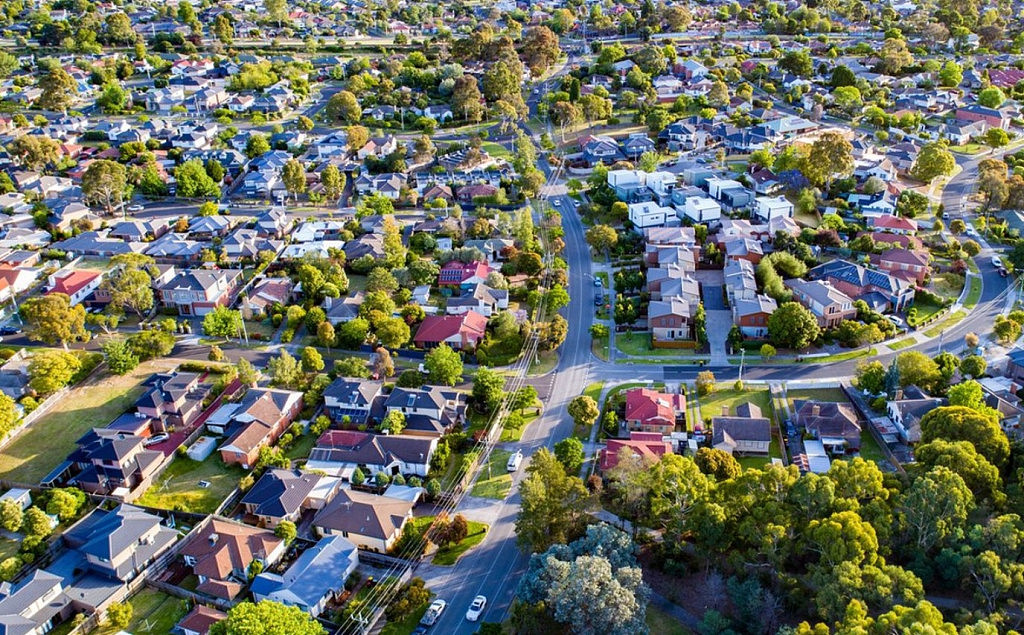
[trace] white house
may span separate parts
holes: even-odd
[[[755,207],[754,212],[756,216],[766,221],[770,220],[777,217],[792,217],[794,212],[794,205],[787,199],[783,196],[773,197],[767,197],[764,196],[755,198]]]
[[[721,207],[718,202],[710,198],[699,196],[689,196],[680,210],[682,212],[680,215],[699,223],[705,223],[715,221],[719,221],[721,217]]]
[[[665,225],[667,219],[671,216],[675,216],[675,210],[668,207],[663,207],[654,202],[649,201],[647,202],[635,203],[628,205],[628,217],[635,227],[640,229],[650,227],[661,226]]]
[[[707,179],[708,194],[715,199],[721,199],[722,192],[731,189],[744,187],[740,182],[732,179],[716,178],[712,177]]]

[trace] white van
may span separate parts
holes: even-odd
[[[509,457],[507,464],[507,472],[513,472],[517,471],[521,463],[523,456],[521,450],[518,450],[516,453]]]

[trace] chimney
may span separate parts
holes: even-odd
[[[724,417],[729,415],[729,406],[727,405],[723,405],[722,408],[722,416]]]
[[[215,545],[218,541],[219,537],[217,533],[212,533],[209,538],[209,542],[211,546]]]
[[[819,416],[820,414],[820,405],[816,404],[815,403],[812,407],[811,411],[811,415],[815,417]]]

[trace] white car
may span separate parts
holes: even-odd
[[[487,598],[482,595],[478,595],[473,600],[469,608],[466,613],[466,619],[471,622],[475,622],[479,619],[483,612],[487,602]]]
[[[557,207],[561,206],[561,199],[555,199],[550,203],[554,206]]]
[[[426,626],[433,626],[440,617],[447,606],[446,601],[439,599],[431,603],[431,604],[419,623]]]
[[[155,445],[167,440],[170,436],[166,433],[159,433],[150,437],[143,442],[143,446],[147,447],[150,446]]]
[[[144,207],[143,205],[135,204],[135,205],[128,206],[127,211],[135,213],[144,211]]]
[[[516,454],[512,454],[509,458],[507,462],[507,472],[513,472],[517,471],[522,461],[523,457],[521,450],[517,450]]]
[[[1000,267],[1002,266],[1002,262],[999,256],[992,256],[991,263],[996,267]]]

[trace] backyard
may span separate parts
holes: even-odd
[[[237,485],[246,473],[241,467],[225,465],[216,451],[201,463],[185,457],[177,457],[139,500],[140,504],[163,509],[175,509],[197,513],[212,513]],[[209,483],[209,487],[202,488],[198,485],[201,480]]]
[[[496,449],[491,454],[490,459],[481,471],[479,476],[471,491],[472,496],[502,500],[508,495],[513,481],[507,470],[507,463],[512,452]]]
[[[29,483],[37,483],[67,457],[76,447],[75,441],[93,427],[102,427],[127,410],[143,392],[142,383],[154,373],[170,370],[176,366],[175,362],[165,359],[146,362],[127,375],[103,377],[91,380],[86,384],[72,390],[44,416],[0,453],[0,478]]]
[[[132,617],[127,627],[123,630],[114,627],[107,622],[93,633],[100,635],[110,635],[121,632],[138,633],[169,633],[173,631],[176,623],[187,614],[183,600],[145,586],[141,591],[128,600],[133,609]]]
[[[796,400],[814,400],[826,402],[844,402],[848,401],[846,396],[842,389],[837,388],[798,389],[787,390],[787,395],[791,403]]]

